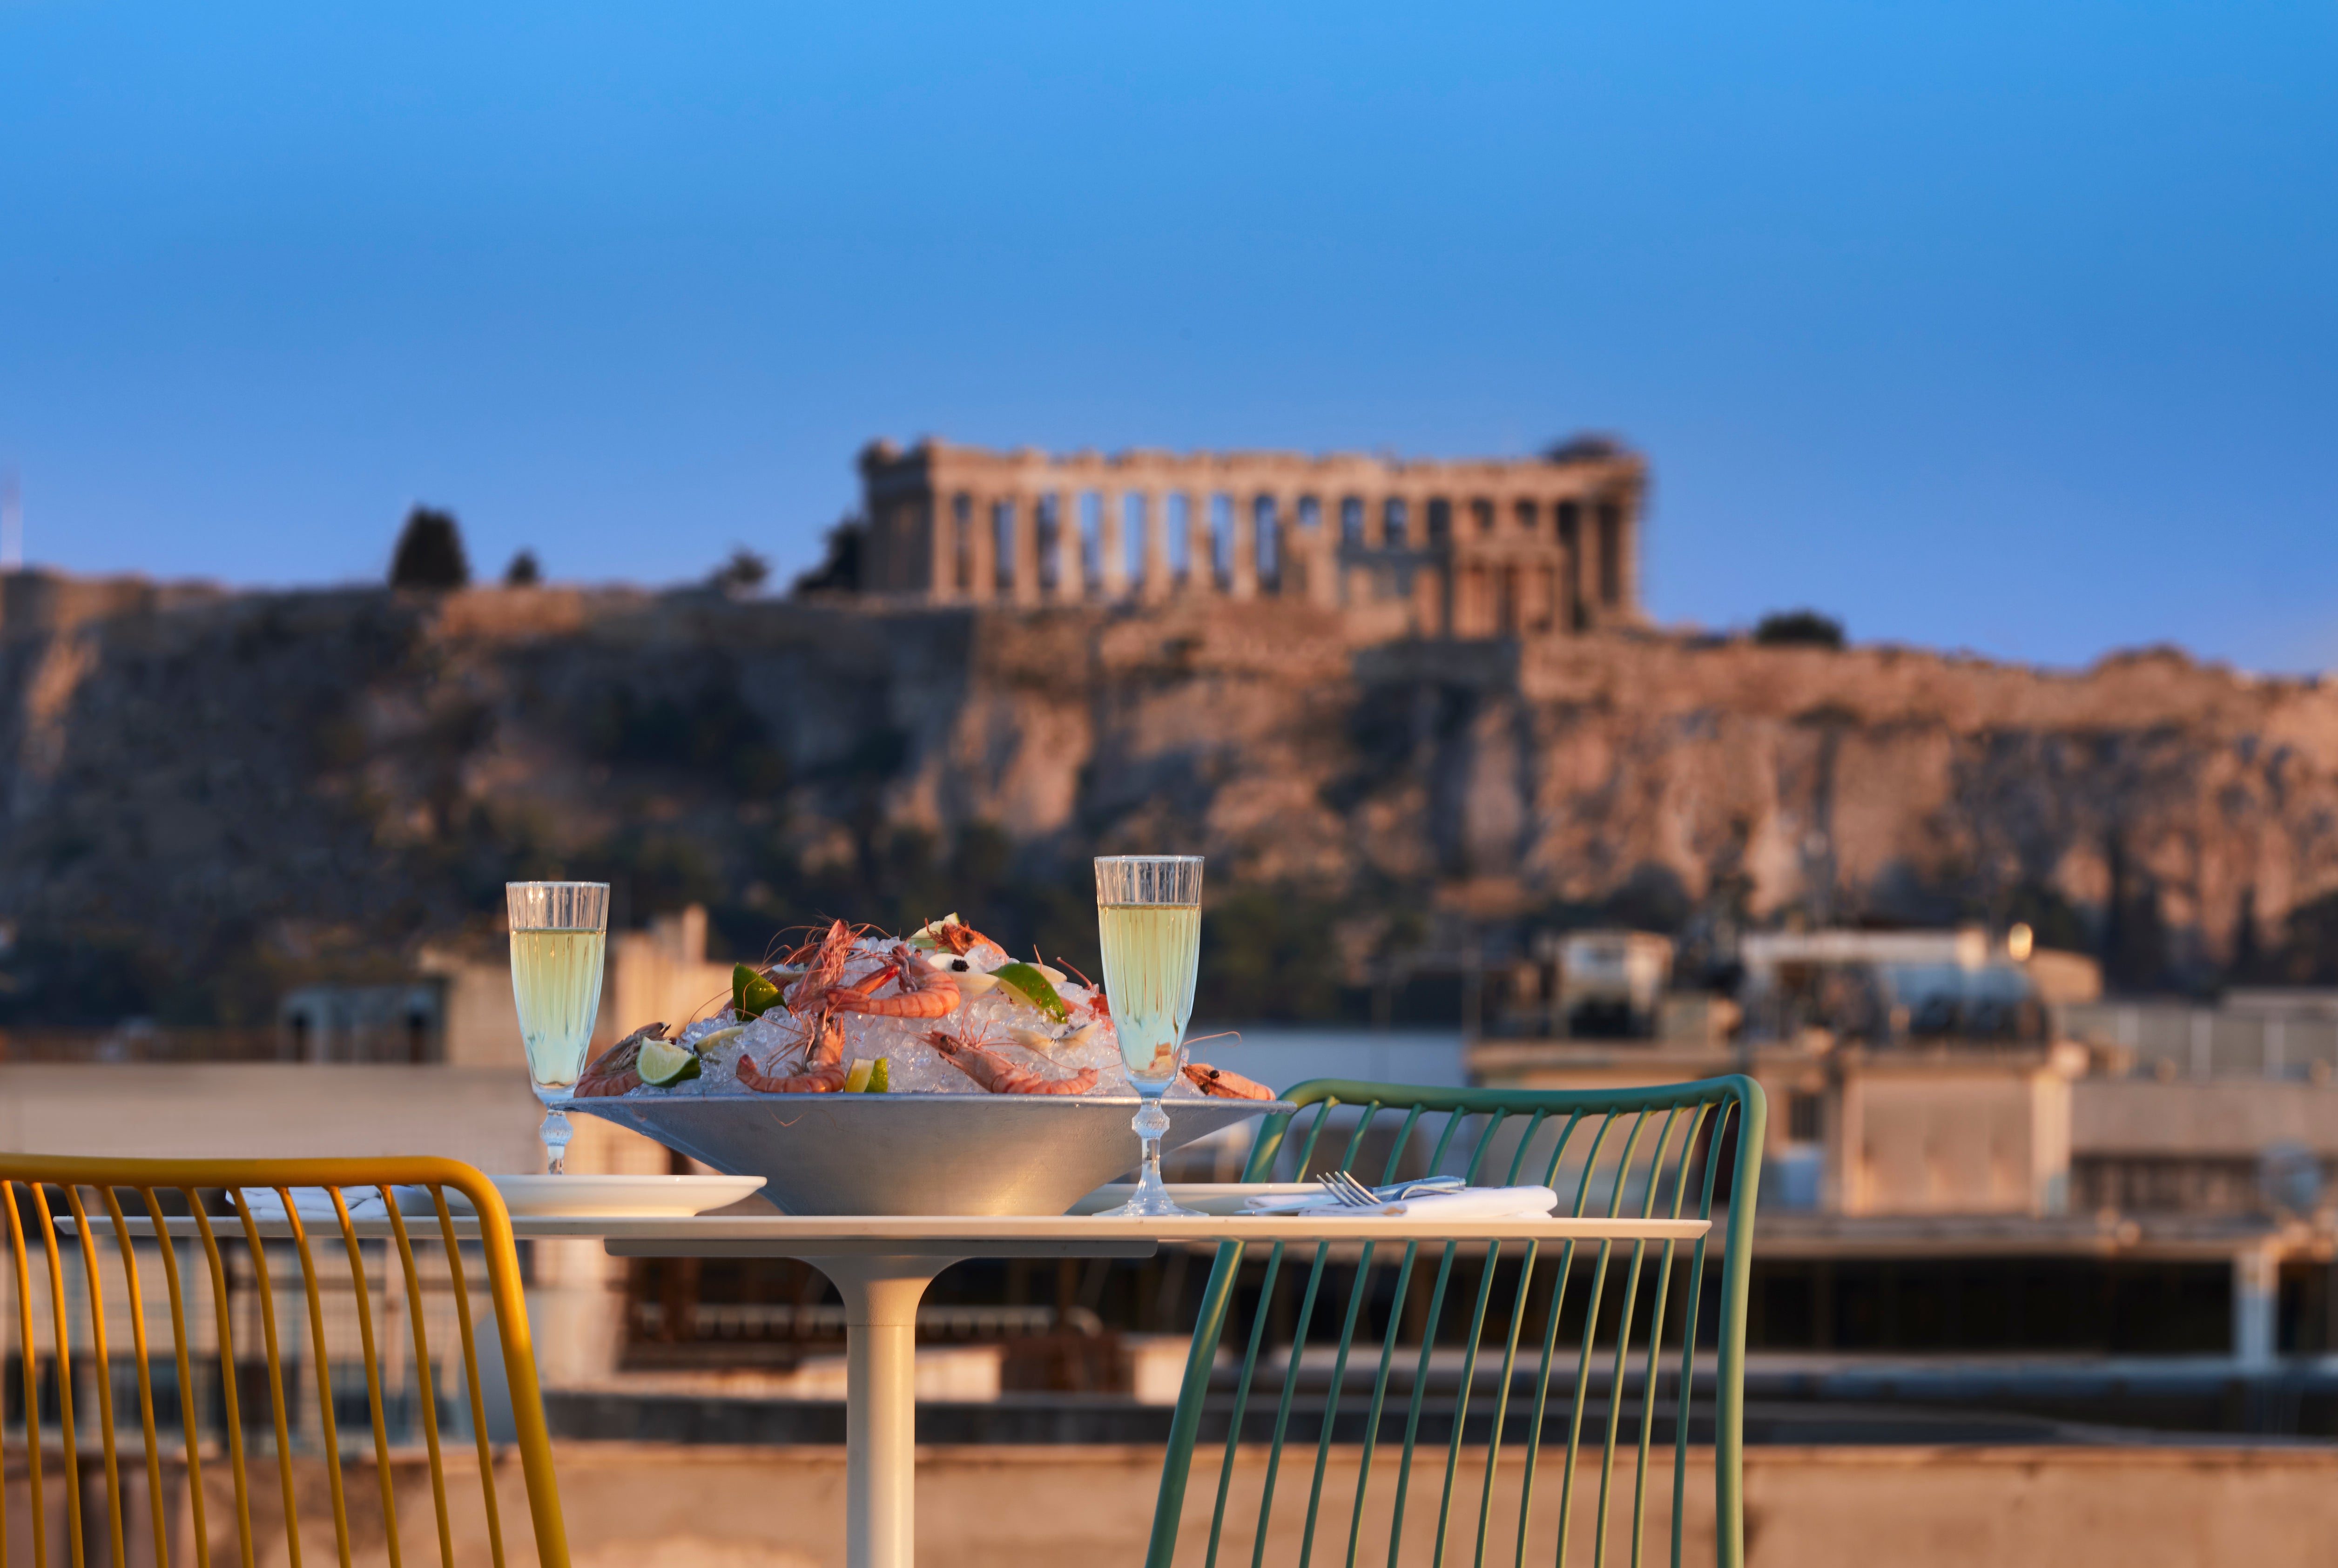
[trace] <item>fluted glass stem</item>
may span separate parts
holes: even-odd
[[[540,1129],[540,1135],[547,1154],[547,1173],[556,1175],[565,1173],[565,1152],[573,1136],[574,1129],[565,1113],[557,1106],[547,1104],[546,1112]]]
[[[1109,1218],[1146,1218],[1192,1216],[1197,1211],[1184,1209],[1174,1202],[1163,1181],[1160,1161],[1160,1140],[1170,1125],[1170,1118],[1157,1099],[1149,1094],[1131,1125],[1141,1140],[1141,1157],[1136,1185],[1127,1202],[1105,1213]]]

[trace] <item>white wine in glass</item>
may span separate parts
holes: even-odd
[[[604,957],[608,885],[601,883],[515,883],[506,885],[514,994],[532,1085],[547,1110],[541,1131],[551,1174],[564,1173],[565,1148],[574,1132],[562,1110],[583,1070],[597,1019]]]
[[[1142,1142],[1137,1187],[1126,1204],[1107,1212],[1107,1218],[1191,1215],[1172,1200],[1161,1179],[1159,1143],[1170,1122],[1158,1100],[1180,1073],[1197,971],[1203,859],[1199,857],[1105,857],[1095,860],[1100,939],[1105,989],[1125,1065],[1144,1105],[1131,1124]]]
[[[1200,911],[1198,906],[1147,905],[1100,905],[1098,914],[1104,971],[1121,1054],[1133,1082],[1166,1086],[1175,1079],[1196,978]]]

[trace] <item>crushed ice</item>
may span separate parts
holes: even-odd
[[[844,1034],[844,1063],[885,1057],[889,1093],[981,1094],[987,1092],[933,1049],[924,1037],[937,1029],[985,1046],[1049,1078],[1066,1077],[1092,1066],[1098,1071],[1098,1096],[1125,1096],[1135,1093],[1119,1054],[1117,1036],[1099,993],[1068,976],[1055,986],[1071,1014],[1067,1022],[1056,1023],[1003,985],[965,1002],[943,1019],[913,1019],[847,1013],[834,1014]],[[742,1054],[751,1054],[762,1072],[801,1063],[805,1033],[800,1022],[780,1008],[742,1025],[728,1005],[712,1016],[693,1022],[681,1031],[678,1040],[699,1050],[702,1075],[663,1090],[643,1085],[632,1095],[723,1095],[740,1093],[736,1067]],[[863,977],[889,957],[892,940],[864,936],[846,967],[847,979]],[[965,955],[972,968],[987,974],[1014,960],[986,941]],[[1181,1077],[1167,1093],[1170,1099],[1198,1098],[1200,1092]],[[893,995],[896,988],[889,982],[878,995]],[[699,1042],[720,1035],[712,1044],[701,1047]]]

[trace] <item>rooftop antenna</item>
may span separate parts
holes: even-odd
[[[15,469],[12,466],[0,471],[0,572],[20,572],[24,564],[23,526],[20,491]]]

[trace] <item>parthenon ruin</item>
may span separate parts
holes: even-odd
[[[1638,623],[1638,534],[1646,474],[1640,456],[1606,440],[1577,440],[1533,459],[1403,461],[1357,455],[1096,453],[997,452],[926,439],[905,450],[880,439],[860,454],[868,534],[859,578],[861,591],[931,602],[1040,605],[1204,596],[1294,598],[1326,606],[1402,603],[1417,635],[1483,637]]]

